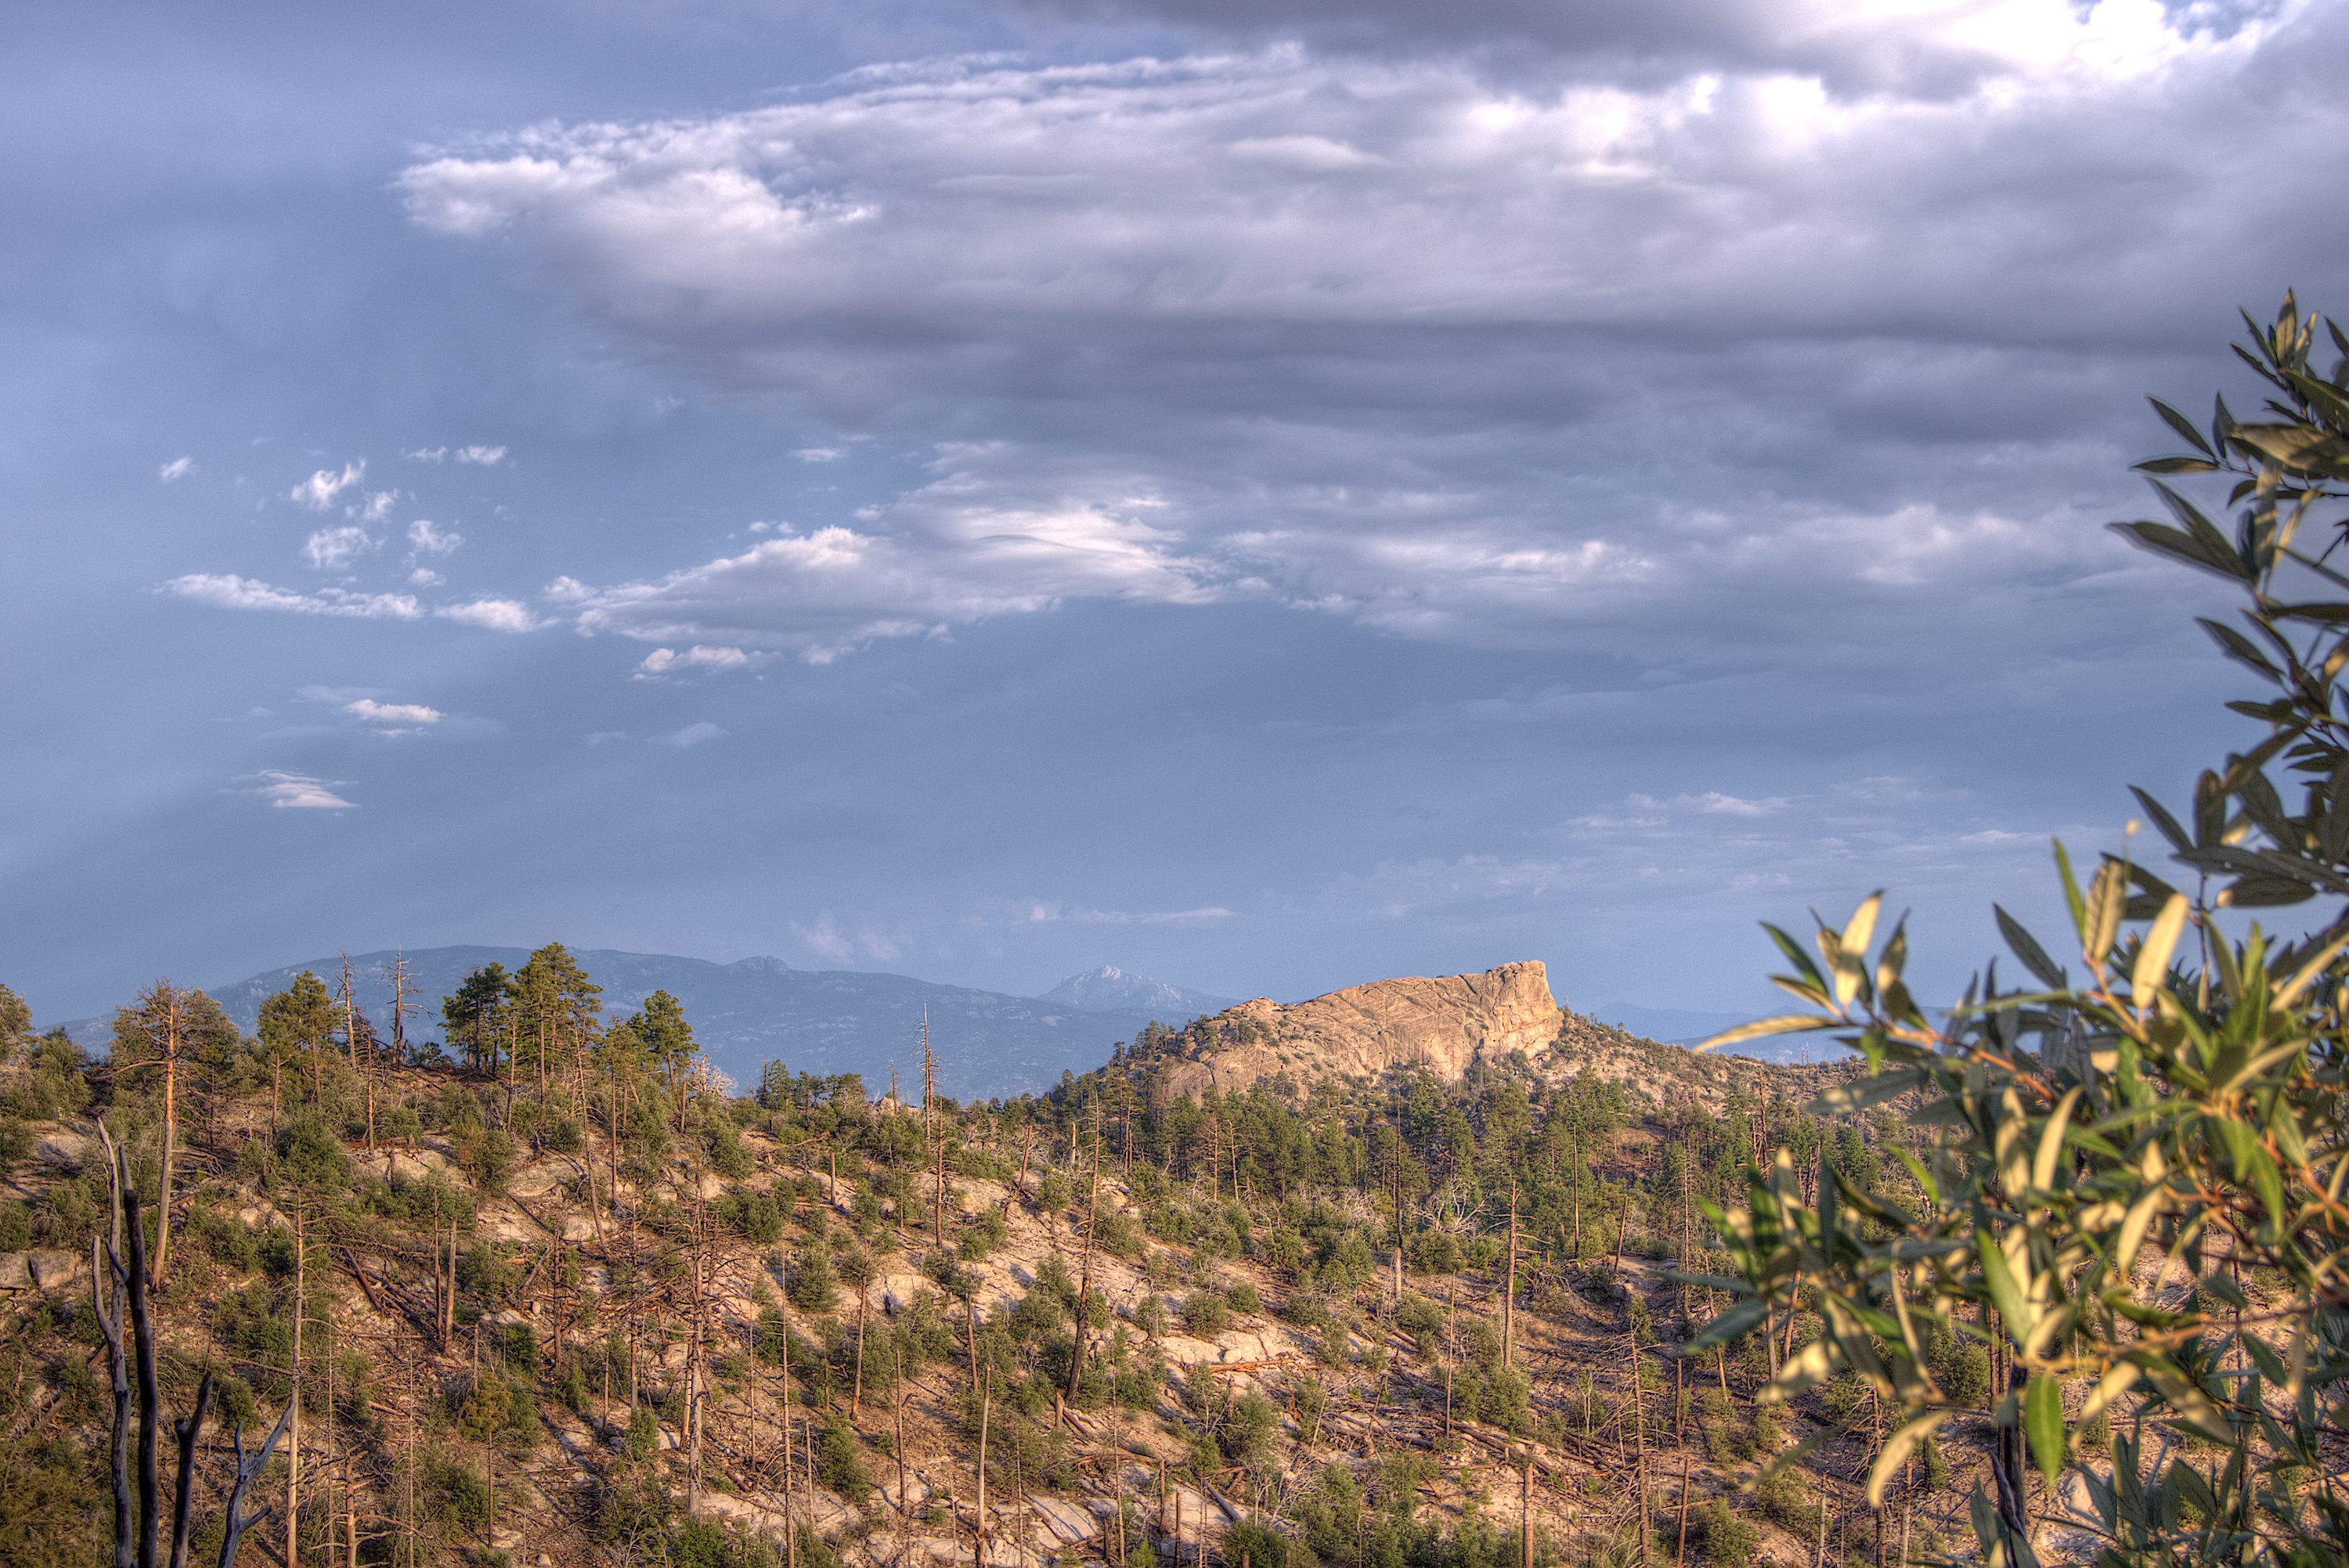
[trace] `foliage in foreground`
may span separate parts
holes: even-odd
[[[2320,323],[2287,302],[2240,355],[2273,388],[2262,420],[2239,423],[2220,399],[2209,432],[2156,403],[2190,451],[2143,464],[2175,521],[2118,525],[2137,544],[2227,580],[2244,596],[2240,625],[2201,622],[2227,655],[2260,676],[2268,695],[2229,706],[2267,727],[2259,743],[2201,776],[2182,813],[2136,794],[2191,884],[2180,888],[2127,857],[2106,857],[2083,886],[2056,851],[2079,953],[2076,975],[2002,909],[1999,924],[2029,983],[2002,989],[1994,965],[1940,1024],[1909,993],[1903,928],[1877,943],[1878,899],[1816,937],[1821,961],[1771,927],[1794,972],[1775,978],[1811,1009],[1744,1026],[1713,1043],[1798,1029],[1833,1029],[1868,1059],[1869,1077],[1828,1097],[1838,1111],[1913,1095],[1919,1119],[1944,1134],[1922,1159],[1902,1152],[1924,1196],[1904,1209],[1821,1157],[1813,1188],[1783,1150],[1736,1212],[1714,1212],[1740,1279],[1711,1281],[1744,1295],[1702,1342],[1767,1331],[1802,1301],[1818,1310],[1826,1330],[1787,1359],[1770,1387],[1777,1398],[1855,1372],[1903,1417],[1870,1475],[1871,1500],[1961,1404],[1936,1378],[1927,1349],[1935,1318],[1992,1348],[1989,1402],[1999,1429],[1992,1495],[1977,1494],[1971,1513],[1988,1562],[2032,1565],[2025,1448],[2051,1489],[2075,1476],[2087,1506],[2071,1511],[2113,1563],[2340,1562],[2349,1557],[2349,1507],[2334,1481],[2349,1409],[2349,1148],[2342,1099],[2349,1033],[2349,910],[2292,939],[2225,921],[2224,912],[2349,895],[2349,578],[2326,559],[2349,537],[2349,520],[2325,515],[2349,493],[2349,336],[2324,324],[2339,360],[2327,379],[2311,368]],[[2232,474],[2230,538],[2169,482],[2175,476]],[[2108,1459],[2075,1439],[2108,1419],[2115,1426]]]

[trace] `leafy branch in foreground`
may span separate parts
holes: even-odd
[[[2002,908],[1999,926],[2029,985],[2003,990],[1994,964],[1940,1023],[1908,991],[1905,926],[1877,942],[1880,894],[1839,930],[1819,923],[1816,959],[1784,931],[1768,927],[1792,971],[1774,978],[1807,1009],[1732,1030],[1709,1045],[1795,1030],[1832,1030],[1868,1058],[1869,1076],[1830,1093],[1822,1109],[1847,1112],[1903,1098],[1937,1138],[1923,1157],[1902,1153],[1923,1196],[1911,1212],[1820,1161],[1812,1200],[1789,1154],[1753,1176],[1745,1208],[1712,1211],[1739,1278],[1710,1281],[1742,1296],[1698,1343],[1722,1344],[1816,1310],[1821,1332],[1784,1363],[1765,1394],[1783,1399],[1844,1372],[1858,1374],[1899,1417],[1868,1478],[1873,1502],[1928,1435],[1961,1411],[1930,1372],[1928,1330],[1936,1321],[1992,1347],[1992,1495],[1976,1494],[1972,1518],[1989,1563],[2034,1564],[2025,1448],[2072,1525],[2101,1539],[2105,1563],[2337,1563],[2349,1557],[2349,1501],[2337,1483],[2349,1422],[2349,1146],[2342,1093],[2349,1053],[2349,908],[2296,939],[2226,929],[2221,911],[2349,895],[2349,578],[2331,564],[2349,521],[2327,512],[2349,493],[2349,336],[2322,323],[2340,359],[2327,378],[2310,368],[2321,323],[2290,299],[2240,354],[2274,390],[2261,422],[2238,422],[2221,399],[2207,434],[2167,405],[2155,408],[2192,450],[2143,464],[2174,521],[2116,525],[2137,544],[2234,583],[2246,599],[2238,624],[2201,622],[2225,653],[2260,676],[2269,695],[2229,706],[2268,727],[2260,742],[2200,777],[2182,816],[2136,792],[2175,858],[2195,874],[2190,892],[2127,858],[2106,858],[2082,885],[2059,844],[2055,854],[2078,951],[2077,976]],[[2231,538],[2170,483],[2171,476],[2233,474]],[[2115,1420],[2109,1455],[2081,1451],[2080,1431]]]

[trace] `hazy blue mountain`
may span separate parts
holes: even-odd
[[[1593,1019],[1662,1043],[1691,1046],[1761,1015],[1661,1008],[1616,1002],[1578,1009]],[[1815,1063],[1836,1060],[1846,1053],[1827,1037],[1814,1034],[1763,1037],[1726,1048],[1726,1054],[1781,1063]]]
[[[1225,1004],[1164,1009],[1080,1006],[1064,1000],[1022,997],[881,973],[801,970],[774,958],[754,957],[730,964],[605,950],[574,950],[574,955],[603,989],[608,1014],[623,1017],[656,989],[677,995],[711,1062],[745,1089],[756,1084],[763,1062],[779,1059],[797,1072],[863,1074],[871,1095],[885,1092],[894,1063],[902,1087],[919,1092],[919,1027],[926,1008],[942,1092],[962,1099],[1048,1089],[1067,1070],[1081,1072],[1101,1065],[1117,1042],[1129,1041],[1153,1017],[1174,1025]],[[405,954],[420,1010],[408,1024],[411,1039],[441,1039],[440,1002],[471,970],[494,961],[515,970],[529,957],[523,948],[458,946],[414,950]],[[263,1000],[305,968],[336,985],[343,959],[327,956],[208,989],[241,1028],[254,1029]],[[354,990],[362,1007],[387,1037],[390,1027],[390,951],[349,955]],[[66,1026],[84,1044],[102,1044],[111,1033],[108,1020],[91,1018]]]
[[[1040,995],[1040,1000],[1093,1012],[1141,1014],[1169,1023],[1181,1023],[1200,1016],[1216,1014],[1238,1004],[1241,999],[1217,996],[1124,972],[1108,965],[1068,978]]]

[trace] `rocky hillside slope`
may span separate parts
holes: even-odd
[[[1561,1007],[1548,987],[1544,965],[1529,961],[1506,964],[1479,974],[1382,980],[1288,1006],[1259,998],[1192,1022],[1185,1030],[1143,1036],[1143,1049],[1162,1058],[1154,1074],[1157,1091],[1196,1099],[1212,1090],[1226,1096],[1267,1085],[1295,1095],[1330,1078],[1362,1087],[1398,1072],[1457,1084],[1479,1069],[1501,1070],[1521,1054],[1526,1072],[1555,1082],[1586,1075],[1619,1086],[1631,1101],[1654,1109],[1680,1099],[1718,1107],[1735,1085],[1752,1092],[1761,1081],[1809,1082],[1849,1069],[1848,1063],[1808,1069],[1768,1068],[1747,1057],[1700,1054],[1681,1045],[1664,1045]]]
[[[1196,1096],[1211,1087],[1228,1095],[1286,1074],[1293,1079],[1323,1075],[1373,1079],[1392,1068],[1423,1069],[1447,1080],[1459,1080],[1477,1061],[1496,1065],[1516,1051],[1537,1058],[1556,1041],[1564,1013],[1550,993],[1542,963],[1509,963],[1480,974],[1381,980],[1287,1005],[1258,997],[1206,1020],[1223,1043],[1202,1058],[1171,1068],[1164,1082],[1172,1092]]]

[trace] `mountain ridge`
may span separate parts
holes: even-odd
[[[1064,1072],[1087,1072],[1153,1021],[1180,1025],[1193,1015],[1084,1007],[1066,1000],[1020,996],[882,972],[800,969],[774,957],[755,956],[729,963],[612,949],[574,948],[573,954],[601,986],[607,1015],[623,1018],[656,989],[678,995],[712,1066],[743,1088],[753,1086],[765,1061],[781,1061],[793,1070],[826,1075],[858,1072],[874,1096],[885,1091],[890,1071],[918,1080],[921,1028],[926,1016],[937,1057],[940,1091],[961,1098],[1002,1096],[1049,1089]],[[440,1003],[472,970],[494,962],[517,969],[530,954],[522,947],[458,944],[405,951],[385,950],[295,963],[206,989],[242,1030],[255,1029],[262,1001],[307,969],[334,985],[347,961],[357,1004],[382,1035],[390,1033],[389,964],[404,956],[420,1007],[408,1029],[412,1038],[440,1038]],[[63,1027],[84,1045],[102,1045],[110,1036],[110,1016],[69,1021]],[[1159,982],[1143,982],[1173,998],[1194,995]]]

